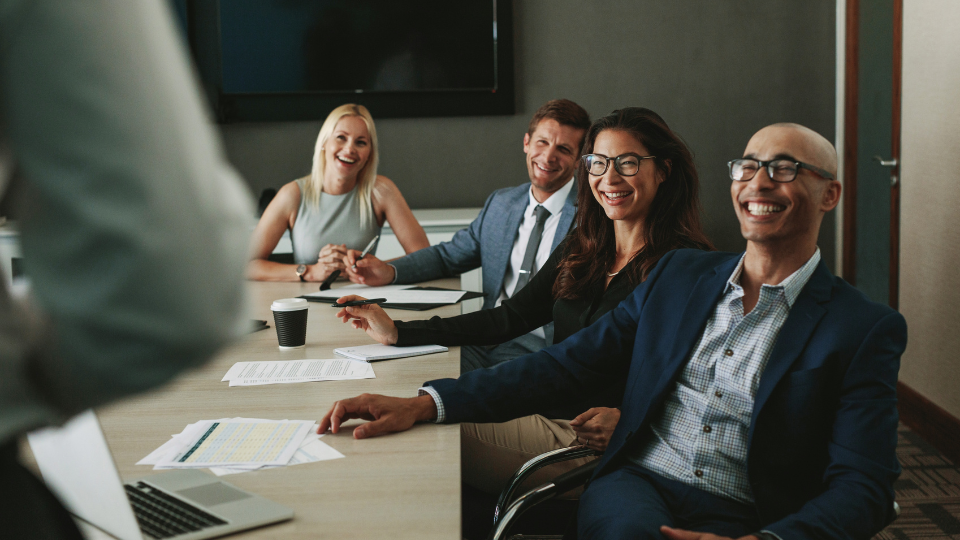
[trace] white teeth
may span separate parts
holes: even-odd
[[[356,160],[352,160],[349,158],[344,157],[340,156],[342,157],[338,157],[338,159],[346,163],[352,164],[356,162]]]
[[[544,168],[544,167],[537,163],[533,163],[537,166],[536,167],[545,172],[549,172],[547,173],[554,172],[552,170]]]
[[[785,206],[770,204],[766,204],[750,202],[747,205],[748,210],[751,214],[761,216],[780,212],[784,210]]]
[[[615,200],[626,196],[631,192],[616,192],[618,193],[605,192],[604,195],[609,199]]]

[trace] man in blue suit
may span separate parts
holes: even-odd
[[[370,256],[356,262],[352,252],[347,259],[347,274],[352,281],[373,286],[416,283],[446,277],[451,277],[481,267],[484,298],[483,309],[493,308],[522,288],[566,235],[573,222],[577,192],[573,178],[584,136],[590,125],[589,116],[583,108],[569,99],[550,100],[535,112],[522,142],[530,182],[516,187],[501,189],[490,195],[478,217],[468,227],[456,233],[452,240],[420,250],[387,263]],[[495,347],[463,347],[461,353],[461,372],[494,365],[541,349],[552,342],[552,324]],[[356,272],[350,268],[355,262]]]
[[[839,201],[841,186],[836,180],[836,152],[826,139],[801,125],[780,124],[761,129],[749,142],[743,158],[729,162],[732,200],[748,247],[744,255],[678,250],[664,257],[642,285],[612,313],[562,343],[495,368],[468,373],[457,380],[431,381],[416,399],[364,396],[336,403],[319,427],[337,432],[341,421],[358,417],[374,420],[353,430],[358,438],[409,428],[415,421],[494,422],[538,412],[623,377],[627,380],[621,418],[581,502],[578,517],[579,538],[665,538],[669,540],[834,538],[868,540],[894,518],[893,483],[900,471],[895,453],[897,417],[895,384],[907,333],[904,318],[892,309],[873,302],[825,268],[816,245],[821,220]],[[595,445],[593,433],[582,433],[580,443]]]

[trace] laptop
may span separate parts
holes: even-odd
[[[172,470],[122,483],[96,416],[92,410],[80,414],[62,427],[42,430],[28,434],[29,443],[45,482],[72,514],[122,540],[143,540],[157,538],[181,540],[197,540],[211,538],[264,525],[291,519],[294,514],[293,510],[219,480],[213,475],[197,470]]]

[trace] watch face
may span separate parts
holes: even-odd
[[[306,271],[307,267],[305,264],[302,264],[297,267],[296,272],[298,276],[302,275]]]

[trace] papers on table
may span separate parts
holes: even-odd
[[[313,425],[314,421],[248,419],[236,418],[234,419],[205,420],[189,425],[180,433],[142,460],[137,464],[155,464],[155,469],[178,468],[235,467],[252,469],[267,465],[286,465],[297,451]]]
[[[316,433],[318,426],[310,421],[279,421],[259,419],[235,418],[203,421],[188,425],[180,434],[175,435],[169,440],[140,461],[136,465],[154,465],[154,469],[186,468],[171,462],[175,456],[184,454],[183,449],[187,444],[191,448],[199,442],[198,436],[206,433],[212,423],[225,424],[291,424],[298,425],[297,432],[287,443],[295,450],[285,462],[279,463],[282,458],[269,464],[262,461],[221,461],[218,466],[209,467],[212,472],[219,476],[244,472],[254,470],[343,458],[342,454],[319,440],[323,436]],[[258,450],[271,448],[275,451],[281,445],[276,441],[272,444],[267,444]],[[245,441],[236,440],[235,442],[244,443],[249,447],[256,441],[248,436]],[[291,444],[299,438],[297,445]]]
[[[438,345],[426,345],[420,346],[400,347],[378,344],[373,344],[363,346],[340,348],[334,350],[335,354],[352,359],[366,362],[400,358],[430,354],[449,351],[447,347]]]
[[[359,285],[352,285],[334,290],[330,290],[307,294],[302,297],[307,298],[317,298],[330,299],[331,303],[343,296],[353,294],[359,295],[368,298],[386,298],[386,304],[454,304],[460,301],[466,291],[460,290],[428,290],[418,289],[410,290],[415,285],[395,285],[379,287],[371,287]]]
[[[285,361],[239,362],[233,365],[221,381],[229,381],[229,386],[247,386],[289,383],[376,378],[372,366],[365,362],[339,358],[335,359],[312,359]]]

